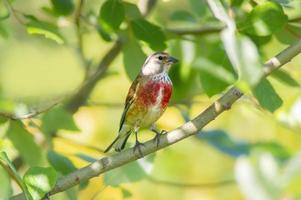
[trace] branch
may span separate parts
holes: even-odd
[[[143,155],[147,155],[157,151],[198,133],[206,125],[212,121],[222,113],[231,108],[232,104],[236,102],[243,94],[238,88],[232,87],[221,97],[195,118],[174,130],[161,136],[159,145],[157,147],[155,140],[150,140],[146,142],[142,151]],[[78,184],[83,181],[86,181],[103,173],[140,158],[138,151],[134,153],[133,148],[129,148],[119,153],[117,153],[94,162],[87,166],[77,170],[70,174],[62,177],[58,180],[54,188],[48,193],[51,195],[64,191]],[[297,42],[281,52],[276,56],[270,59],[265,65],[265,76],[268,76],[272,72],[288,62],[301,52],[301,40],[298,40]],[[24,194],[19,194],[11,199],[24,199]]]
[[[235,180],[232,179],[219,181],[218,182],[206,183],[187,183],[177,182],[162,180],[155,178],[151,176],[147,176],[147,179],[151,182],[155,184],[159,184],[176,187],[196,188],[204,188],[221,187],[226,186],[235,183]]]
[[[207,34],[216,33],[220,32],[223,28],[223,26],[203,26],[205,27],[195,28],[176,28],[167,28],[166,31],[173,33],[177,35],[202,35]]]
[[[58,104],[59,104],[60,101],[58,101],[43,109],[29,112],[29,113],[21,115],[17,115],[13,113],[5,112],[0,112],[0,116],[13,120],[22,120],[31,118],[35,117],[40,114],[48,111]]]

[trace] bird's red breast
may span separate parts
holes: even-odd
[[[154,106],[159,106],[162,110],[163,108],[164,111],[167,106],[171,96],[172,92],[172,84],[161,81],[158,81],[150,80],[147,82],[139,88],[137,95],[137,103],[142,105],[143,106],[147,107]]]

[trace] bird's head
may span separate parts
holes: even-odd
[[[178,61],[177,59],[164,52],[157,52],[148,57],[145,62],[142,68],[142,75],[155,75],[163,72],[167,72],[168,71],[170,66]]]

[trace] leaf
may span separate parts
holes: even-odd
[[[8,175],[4,169],[0,166],[0,181],[1,185],[0,190],[0,199],[4,199],[2,200],[9,199],[11,197],[12,193],[11,183],[9,175]]]
[[[26,16],[30,21],[26,26],[27,32],[30,34],[42,35],[46,38],[54,41],[58,43],[59,44],[63,44],[64,42],[64,40],[62,36],[59,32],[57,26],[54,25],[47,22],[41,21],[36,18],[32,16]]]
[[[261,199],[268,200],[281,199],[281,192],[279,180],[277,178],[279,175],[279,165],[276,159],[271,155],[267,152],[257,155],[252,159],[245,156],[238,158],[235,167],[235,174],[236,180],[240,189],[242,193],[246,199]]]
[[[270,35],[282,29],[288,21],[288,17],[285,14],[281,6],[277,3],[269,1],[263,3],[258,5],[252,10],[243,26],[242,25],[241,30],[249,34],[261,36],[265,36]]]
[[[222,80],[227,83],[231,84],[235,81],[235,77],[233,73],[231,72],[230,72],[222,66],[213,62],[210,60],[206,58],[197,58],[192,65],[193,67],[201,72],[206,72],[218,79]]]
[[[253,93],[257,99],[261,106],[265,108],[271,112],[273,112],[279,108],[283,103],[282,99],[281,98],[276,92],[271,84],[267,79],[264,79],[254,88]]]
[[[49,163],[53,166],[55,170],[63,174],[64,175],[68,174],[76,170],[76,168],[72,162],[66,157],[60,154],[55,152],[55,151],[50,150],[49,152],[48,150],[47,156]]]
[[[90,162],[91,163],[96,161],[98,160],[88,155],[81,153],[76,153],[75,156],[76,156],[82,160],[87,161],[85,162]]]
[[[123,60],[125,70],[128,76],[131,80],[134,80],[138,74],[146,58],[146,56],[144,52],[142,50],[140,45],[133,37],[129,37],[126,43],[122,46]]]
[[[124,19],[125,15],[125,11],[123,5],[120,0],[108,0],[104,2],[104,3],[101,7],[99,17],[99,21],[100,25],[105,25],[116,31],[117,29],[118,31],[119,27]]]
[[[200,80],[202,87],[207,95],[210,97],[223,91],[229,84],[223,80],[217,78],[211,74],[205,71],[201,71],[200,74]]]
[[[284,28],[280,31],[276,32],[275,35],[278,41],[285,44],[290,44],[294,43],[297,39],[301,37],[301,27],[296,24],[286,24],[285,28]]]
[[[13,177],[16,182],[25,194],[26,199],[32,200],[30,199],[30,195],[26,187],[17,171],[5,152],[0,152],[0,166],[1,166],[9,173],[11,177]],[[2,182],[1,183],[2,185]]]
[[[139,9],[136,5],[132,3],[122,1],[124,2],[121,3],[123,3],[125,11],[125,15],[129,20],[133,20],[137,19],[142,18],[142,15]]]
[[[141,180],[151,173],[153,166],[153,164],[154,156],[148,156],[136,161],[132,162],[120,167],[107,172],[104,176],[104,181],[106,185],[117,186],[123,183],[134,182]]]
[[[205,0],[189,0],[190,4],[190,7],[192,11],[198,15],[198,16],[203,17],[207,14],[205,13],[208,13],[207,5]]]
[[[155,51],[160,51],[165,49],[166,47],[166,43],[165,45],[166,38],[163,32],[160,27],[153,24],[143,19],[137,19],[131,21],[131,27],[133,31],[135,36],[139,39],[149,44],[150,48],[154,50]]]
[[[72,0],[51,0],[51,1],[53,8],[53,9],[57,14],[67,16],[71,14],[74,10],[74,4]]]
[[[8,120],[6,117],[0,116],[0,125],[7,122]]]
[[[43,160],[42,156],[42,152],[40,148],[35,142],[33,137],[25,128],[23,124],[19,121],[10,121],[10,123],[9,127],[7,131],[7,136],[18,151],[20,155],[25,162],[31,166],[35,166],[39,165],[42,161]]]
[[[170,18],[171,20],[176,21],[193,22],[197,22],[197,21],[193,15],[187,11],[183,10],[178,10],[180,11],[176,11],[173,13],[172,14]]]
[[[55,170],[51,167],[46,168],[38,167],[31,167],[25,174],[23,178],[23,180],[27,188],[29,193],[31,196],[33,200],[39,200],[43,198],[54,186],[56,182],[57,178],[57,175]]]
[[[42,124],[41,128],[43,132],[50,134],[52,134],[57,131],[60,130],[79,131],[79,130],[74,121],[72,114],[60,107],[55,107],[57,108],[52,109],[43,115],[42,120]]]
[[[133,194],[128,190],[124,188],[121,188],[122,194],[123,195],[123,199],[125,199],[133,196]]]
[[[285,84],[292,87],[300,87],[300,85],[294,78],[293,79],[289,73],[283,70],[279,69],[280,70],[276,70],[272,72],[271,76],[274,78],[275,78]]]
[[[199,135],[198,133],[197,138],[203,140],[207,141],[207,142],[218,150],[224,153],[233,157],[238,157],[242,155],[248,155],[251,147],[251,145],[243,141],[235,140],[228,135],[225,131],[216,129],[218,130],[202,131]]]

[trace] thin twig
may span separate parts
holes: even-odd
[[[18,11],[14,9],[14,8],[11,4],[9,0],[4,0],[5,4],[7,8],[12,14],[17,21],[19,23],[23,25],[26,25],[26,23],[19,17],[17,13]]]
[[[56,102],[47,107],[43,109],[30,112],[26,114],[22,115],[19,116],[12,113],[4,112],[0,112],[0,116],[2,116],[9,119],[14,120],[20,120],[29,119],[37,116],[43,113],[48,111],[61,102]]]

